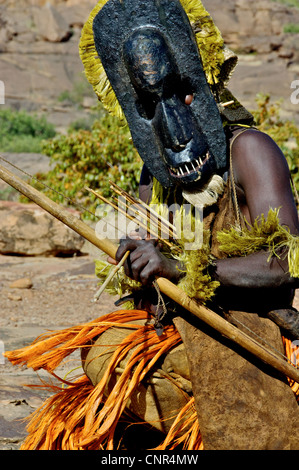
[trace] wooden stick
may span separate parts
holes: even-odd
[[[110,181],[111,186],[117,194],[123,196],[127,199],[133,204],[139,204],[148,214],[148,212],[152,215],[158,220],[169,228],[175,233],[176,231],[176,227],[167,220],[153,210],[153,208],[148,205],[143,201],[137,198],[134,198],[121,188],[117,186],[114,182]]]
[[[271,352],[244,333],[211,310],[199,304],[191,299],[180,289],[168,280],[164,278],[157,278],[158,285],[162,293],[163,293],[217,331],[257,357],[261,360],[296,382],[299,383],[299,369],[293,366],[275,354]],[[26,196],[41,207],[85,238],[114,259],[117,251],[117,246],[107,239],[99,239],[91,228],[74,216],[68,211],[54,202],[31,186],[10,172],[4,167],[0,165],[0,177],[6,182]]]
[[[142,218],[144,222],[150,222],[150,226],[154,225],[154,227],[159,231],[157,232],[153,232],[158,238],[163,240],[163,241],[170,236],[173,237],[174,235],[171,229],[168,228],[164,226],[164,228],[159,222],[152,219],[149,215],[149,214],[139,210],[139,208],[134,205],[129,206],[128,203],[119,199],[115,199],[117,198],[115,197],[112,198],[116,201],[117,200],[120,205],[124,207],[127,211],[130,211],[135,213],[140,217]],[[160,231],[161,236],[157,235]],[[175,240],[172,240],[173,243],[175,243]],[[146,231],[149,231],[148,227]]]
[[[116,274],[119,270],[124,264],[130,253],[128,250],[126,253],[118,264],[112,269],[107,277],[101,287],[97,292],[94,297],[94,302],[96,302],[100,297],[104,291],[108,284],[111,280]]]
[[[226,107],[231,105],[235,103],[234,102],[233,100],[225,103],[221,103],[222,108],[223,107]]]
[[[104,202],[109,205],[117,211],[126,216],[129,220],[136,221],[136,217],[131,216],[125,211],[124,211],[107,199],[97,192],[91,189],[86,187],[85,189],[93,194],[98,198]],[[145,230],[150,233],[153,237],[158,238],[159,238],[156,232],[154,232],[144,224],[138,220],[138,224]],[[161,241],[171,248],[172,248],[173,245],[167,240],[163,239],[163,241],[161,238]],[[136,224],[137,226],[137,221]]]

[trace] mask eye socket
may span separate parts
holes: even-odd
[[[189,82],[180,80],[174,75],[170,75],[163,83],[163,92],[161,88],[155,91],[140,90],[136,91],[138,97],[136,101],[136,108],[139,115],[143,118],[147,120],[151,120],[155,117],[156,108],[158,104],[161,100],[167,100],[172,98],[175,96],[184,104],[190,106],[192,103],[194,97],[192,89]]]
[[[191,105],[193,98],[193,91],[191,86],[189,82],[184,79],[180,79],[177,75],[173,75],[168,77],[164,84],[163,97],[167,99],[167,98],[171,98],[175,96],[179,98],[182,103],[187,105]]]
[[[138,112],[141,117],[147,120],[152,120],[154,117],[157,105],[159,101],[158,95],[157,97],[155,93],[154,93],[140,92],[138,94],[138,98],[136,101],[136,108]]]

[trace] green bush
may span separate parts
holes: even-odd
[[[0,109],[0,151],[5,152],[14,152],[18,153],[27,152],[41,152],[41,141],[55,136],[55,129],[53,125],[47,122],[46,118],[28,114],[24,111],[16,111],[9,109]]]
[[[290,24],[286,24],[283,29],[284,33],[288,33],[295,34],[299,33],[299,24],[293,23],[288,23]]]
[[[94,122],[92,130],[79,130],[71,131],[66,135],[60,135],[43,143],[43,153],[49,156],[54,167],[52,171],[39,177],[47,185],[89,210],[94,212],[100,201],[84,189],[86,186],[101,193],[104,197],[111,198],[112,194],[109,181],[111,180],[133,195],[137,194],[142,164],[141,160],[133,145],[128,127],[121,126],[116,118],[105,114],[102,118]],[[63,197],[51,191],[45,190],[49,197],[63,204],[67,202]],[[85,213],[86,218],[91,214]]]
[[[299,0],[271,0],[277,2],[277,3],[281,3],[288,6],[299,8]]]

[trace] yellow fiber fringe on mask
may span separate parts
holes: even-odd
[[[299,277],[299,236],[291,234],[287,227],[280,225],[279,218],[279,209],[270,209],[267,218],[263,215],[255,220],[252,226],[248,225],[241,230],[233,226],[230,230],[225,230],[218,232],[217,237],[220,244],[220,250],[228,256],[246,256],[261,250],[269,251],[269,259],[273,256],[281,257],[282,256],[288,256],[289,271],[291,276],[296,278]],[[287,251],[287,255],[283,253]]]
[[[211,85],[218,82],[218,76],[222,65],[224,61],[224,55],[223,51],[224,43],[220,31],[215,25],[212,19],[203,6],[201,0],[180,0],[185,11],[194,30],[197,43],[202,60],[208,83]],[[95,93],[109,113],[116,116],[123,121],[126,122],[123,112],[119,104],[96,50],[93,32],[93,21],[97,14],[109,0],[100,0],[92,11],[82,30],[79,48],[79,52],[85,71],[87,79],[93,87]]]

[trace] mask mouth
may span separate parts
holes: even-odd
[[[170,165],[169,169],[170,175],[174,178],[178,180],[189,178],[194,180],[194,177],[200,177],[202,169],[211,156],[209,150],[207,150],[206,154],[202,155],[191,161],[186,161],[181,163],[175,167]]]

